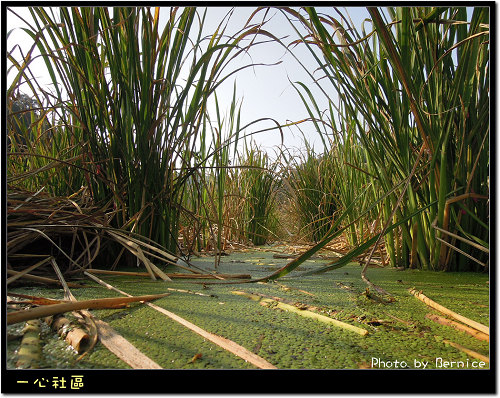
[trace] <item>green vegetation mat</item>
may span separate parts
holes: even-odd
[[[208,331],[234,341],[282,369],[337,369],[422,367],[425,363],[427,369],[447,366],[444,361],[450,362],[447,368],[472,368],[480,365],[480,361],[445,343],[451,341],[488,357],[489,343],[425,318],[428,313],[440,314],[412,296],[407,290],[414,287],[433,300],[453,311],[485,325],[489,325],[489,287],[487,274],[467,273],[444,273],[414,270],[399,271],[387,268],[369,268],[367,275],[372,282],[382,287],[394,296],[395,302],[383,304],[364,295],[366,286],[360,278],[361,266],[353,263],[331,272],[301,278],[300,273],[326,264],[324,258],[307,261],[287,277],[279,279],[276,283],[248,283],[216,284],[212,281],[175,279],[171,282],[153,281],[147,278],[98,275],[102,280],[132,295],[167,293],[167,288],[188,290],[205,294],[204,296],[174,291],[167,297],[154,301],[155,305],[162,307]],[[94,316],[106,322],[147,356],[166,369],[254,369],[253,365],[214,344],[146,305],[133,303],[128,308],[91,311]],[[99,342],[91,352],[77,363],[77,354],[44,325],[42,333],[44,368],[78,368],[101,369],[130,368]],[[362,336],[347,330],[302,317],[294,313],[265,307],[245,297],[232,294],[232,290],[277,297],[290,301],[316,307],[325,315],[369,331],[368,335]],[[267,275],[284,265],[288,260],[273,258],[273,252],[238,252],[223,257],[217,271],[223,273],[250,273],[254,279]],[[115,292],[107,289],[90,280],[84,280],[88,287],[71,290],[78,300],[120,296]],[[51,298],[63,298],[63,290],[57,289],[18,287],[9,291]],[[20,339],[8,342],[8,368],[14,368]],[[213,257],[201,257],[192,262],[207,269],[213,269]],[[8,326],[8,334],[20,333],[23,324]]]

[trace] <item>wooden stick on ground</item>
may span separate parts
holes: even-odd
[[[469,355],[486,363],[489,363],[489,358],[485,356],[467,348],[457,343],[447,340],[443,340],[443,343],[448,344],[457,349]]]
[[[165,275],[172,279],[218,279],[222,278],[227,279],[251,279],[251,274],[216,274],[221,278],[216,278],[216,276],[212,274],[197,274],[175,273],[167,273]],[[148,277],[151,275],[146,272],[138,272],[118,271],[114,271],[98,269],[87,269],[87,272],[94,274],[111,275],[134,276]]]
[[[489,336],[489,327],[467,318],[459,314],[454,312],[439,304],[430,299],[420,292],[413,288],[408,291],[417,298],[432,308],[433,308],[462,322],[468,325],[477,330],[481,331]]]
[[[293,312],[299,315],[304,317],[318,320],[322,322],[349,330],[359,334],[363,336],[368,334],[367,330],[348,324],[326,316],[308,310],[304,310],[288,304],[275,300],[267,298],[262,298],[261,296],[240,291],[232,291],[232,293],[237,295],[241,295],[256,301],[259,301],[261,305],[269,307],[276,307],[288,311]]]
[[[102,320],[96,319],[95,321],[98,329],[100,341],[112,352],[119,358],[135,369],[162,369],[162,367],[145,355],[127,340],[116,332],[111,326]]]
[[[170,293],[165,293],[164,294],[137,296],[131,296],[127,298],[117,297],[119,298],[110,298],[86,300],[83,301],[67,302],[39,307],[36,307],[28,310],[24,310],[7,313],[7,323],[8,325],[29,320],[76,310],[85,309],[91,309],[114,308],[121,306],[125,303],[143,301],[143,302],[160,298],[170,295]]]
[[[262,369],[277,369],[276,367],[264,359],[236,343],[230,340],[206,331],[181,317],[163,308],[150,303],[145,304],[165,315],[203,337],[212,342],[245,360]],[[128,293],[122,291],[110,285],[91,274],[85,271],[84,274],[107,288],[118,292],[126,296],[131,297]]]
[[[217,296],[202,293],[188,290],[184,289],[167,288],[167,290],[172,291],[178,292],[191,294],[208,297],[215,297]]]
[[[55,279],[44,277],[33,275],[28,273],[24,274],[22,272],[9,269],[7,269],[7,274],[10,275],[17,275],[22,274],[20,278],[27,279],[43,283],[61,285],[61,282]],[[67,282],[68,286],[75,288],[80,288],[84,286],[75,283]]]
[[[486,334],[477,330],[461,324],[457,322],[444,318],[434,314],[429,313],[425,317],[435,322],[445,326],[449,326],[457,330],[462,331],[480,340],[489,342],[489,336]]]
[[[17,302],[19,303],[23,303],[37,305],[49,305],[56,304],[68,301],[66,300],[58,300],[35,296],[9,292],[8,291],[7,296],[12,297],[30,299],[22,302]]]
[[[206,331],[175,314],[161,307],[155,305],[151,303],[146,303],[152,308],[160,312],[205,338],[245,360],[251,363],[261,369],[277,369],[276,367],[261,357],[255,354],[233,341]]]

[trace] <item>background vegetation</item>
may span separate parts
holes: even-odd
[[[12,200],[8,206],[9,238],[34,236],[19,233],[29,227],[38,231],[37,237],[58,232],[47,225],[63,214],[59,208],[34,228],[28,215],[37,213],[34,197],[61,198],[74,204],[73,212],[98,217],[86,232],[100,238],[103,231],[118,231],[149,246],[148,258],[155,262],[173,255],[212,252],[219,255],[232,244],[259,245],[276,241],[308,241],[314,245],[303,256],[280,273],[279,277],[321,248],[343,237],[349,251],[344,261],[385,248],[382,262],[395,266],[441,270],[478,271],[487,269],[489,249],[489,8],[475,7],[469,21],[464,7],[391,7],[384,12],[370,7],[371,22],[358,32],[343,12],[324,16],[311,7],[279,9],[298,34],[290,43],[282,42],[251,20],[237,33],[226,32],[223,21],[212,35],[203,38],[201,31],[206,14],[197,8],[55,8],[29,7],[34,23],[22,28],[33,38],[33,48],[19,60],[11,47],[8,54],[10,85],[7,92],[7,195],[25,192],[22,223]],[[259,132],[256,123],[240,126],[241,102],[235,97],[225,114],[219,107],[216,88],[239,69],[231,69],[232,61],[262,38],[275,40],[293,52],[294,45],[306,46],[317,63],[322,78],[310,76],[330,106],[322,110],[307,81],[293,83],[325,147],[317,154],[309,145],[300,156],[292,156],[284,146],[273,159],[244,135]],[[40,85],[30,68],[37,47],[53,82],[52,91]],[[114,240],[95,250],[96,254],[117,263],[125,247],[114,234]],[[82,241],[80,252],[71,257],[85,267],[92,262],[87,235],[74,240]],[[57,221],[56,225],[77,226],[68,217]],[[167,12],[169,21],[160,29],[159,14]],[[17,254],[24,246],[11,245],[9,255]],[[216,106],[216,115],[208,114],[210,103]],[[88,250],[87,263],[78,254]],[[126,251],[140,256],[140,248]],[[341,265],[341,261],[318,271]]]

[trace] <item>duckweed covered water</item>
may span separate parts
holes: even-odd
[[[374,283],[380,285],[397,299],[386,305],[363,296],[366,286],[360,279],[361,266],[354,263],[334,271],[314,276],[300,277],[301,272],[321,266],[326,260],[316,259],[306,262],[289,276],[269,284],[241,283],[218,285],[194,280],[152,281],[146,278],[101,276],[106,282],[132,295],[164,293],[169,288],[190,290],[210,295],[204,296],[172,291],[170,296],[157,300],[155,304],[172,312],[208,331],[232,340],[282,369],[335,369],[423,367],[429,369],[443,367],[443,361],[453,362],[450,368],[471,367],[481,362],[443,342],[449,340],[487,356],[490,344],[446,326],[439,325],[424,317],[428,313],[438,313],[408,293],[408,289],[413,287],[449,309],[485,325],[489,325],[489,290],[487,274],[426,272],[417,270],[369,269],[367,277]],[[129,308],[91,311],[96,317],[106,322],[147,356],[166,369],[254,369],[253,365],[221,348],[146,305],[132,304]],[[98,343],[91,353],[79,362],[74,361],[78,355],[46,328],[43,333],[45,361],[42,367],[51,368],[128,369],[128,365]],[[231,289],[273,296],[317,307],[332,318],[369,330],[369,334],[364,336],[284,311],[264,307],[245,297],[232,294]],[[246,252],[223,257],[218,271],[222,273],[249,273],[254,278],[264,276],[284,265],[287,260],[273,258],[271,252]],[[109,291],[91,280],[84,282],[90,287],[72,290],[78,300],[119,296],[117,292]],[[61,299],[64,293],[58,289],[18,288],[11,291]],[[14,367],[19,339],[8,343],[9,368]],[[213,258],[207,257],[192,261],[206,269],[213,269]],[[17,325],[11,325],[7,332],[16,333]],[[198,354],[202,354],[200,358],[191,361]]]

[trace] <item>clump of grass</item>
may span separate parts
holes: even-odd
[[[20,189],[35,192],[42,188],[46,192],[56,196],[69,195],[79,190],[85,183],[82,172],[86,166],[81,152],[83,143],[77,139],[80,137],[66,133],[67,127],[61,124],[53,110],[45,108],[43,100],[38,96],[30,96],[15,89],[7,93],[7,130],[8,176],[7,180],[9,189]]]
[[[34,22],[24,30],[33,38],[33,48],[18,61],[11,50],[7,56],[17,74],[8,91],[8,123],[9,131],[8,184],[34,191],[44,187],[54,195],[69,196],[83,187],[89,198],[104,212],[110,225],[145,237],[172,252],[177,252],[181,217],[198,248],[210,245],[220,251],[228,239],[246,237],[261,245],[274,233],[273,205],[277,191],[274,165],[257,149],[250,148],[235,169],[229,166],[231,145],[237,143],[241,128],[234,98],[228,120],[220,117],[216,96],[217,119],[212,120],[206,111],[216,89],[232,72],[226,73],[227,65],[242,51],[242,39],[260,33],[273,38],[258,25],[248,25],[232,36],[225,35],[225,22],[209,37],[201,37],[205,15],[194,8],[169,8],[164,27],[160,22],[160,8],[31,8]],[[370,7],[371,31],[356,30],[347,16],[337,10],[324,16],[311,7],[300,9],[280,9],[297,29],[300,42],[309,49],[322,76],[312,79],[327,101],[328,110],[321,110],[309,86],[299,81],[295,85],[324,144],[322,156],[308,147],[303,158],[291,163],[287,179],[303,229],[317,244],[276,277],[283,275],[336,236],[345,232],[354,248],[343,261],[384,240],[391,264],[445,270],[483,270],[488,260],[489,218],[489,9],[476,6],[468,21],[465,7],[389,7],[385,15]],[[36,46],[53,81],[53,93],[40,87],[30,68]],[[25,82],[34,96],[23,104],[16,91]],[[307,31],[301,35],[298,24]]]
[[[313,79],[331,106],[326,112],[320,111],[310,89],[303,83],[298,83],[297,88],[328,150],[331,134],[340,136],[336,143],[339,154],[346,152],[345,146],[363,148],[358,155],[358,176],[373,185],[365,209],[376,203],[380,232],[385,238],[391,264],[434,269],[461,270],[476,270],[487,262],[488,214],[489,180],[488,176],[489,92],[489,9],[482,7],[474,8],[468,22],[466,7],[388,7],[384,18],[377,8],[369,7],[372,30],[357,30],[346,15],[337,10],[331,15],[320,14],[311,6],[302,10],[284,9],[292,24],[298,24],[308,32],[298,40],[309,49],[323,75]],[[452,240],[448,232],[460,234],[469,242]],[[338,93],[340,106],[333,106],[332,93]],[[344,183],[364,187],[351,178]],[[478,244],[482,249],[474,247],[470,242]],[[347,129],[351,137],[346,142]],[[393,230],[390,225],[400,225]]]
[[[295,210],[298,214],[302,231],[306,231],[306,236],[311,240],[318,243],[327,233],[333,223],[333,219],[337,209],[336,180],[332,167],[333,153],[325,153],[321,155],[316,154],[306,141],[306,153],[298,157],[290,156],[288,166],[287,182],[289,187],[289,194],[292,196]]]
[[[184,239],[199,251],[203,250],[208,251],[214,250],[220,252],[224,250],[228,241],[237,238],[241,216],[243,199],[237,191],[239,176],[235,161],[237,153],[237,145],[239,141],[241,102],[237,104],[235,84],[231,104],[227,113],[222,116],[217,95],[214,93],[215,105],[215,120],[211,119],[208,114],[203,126],[199,150],[193,154],[192,162],[200,166],[190,178],[183,200],[183,206],[189,210],[189,217],[183,217],[184,222],[192,225],[196,224],[194,235],[190,238]]]
[[[246,221],[245,231],[248,239],[255,245],[263,245],[270,239],[275,239],[278,225],[276,214],[277,211],[276,204],[277,193],[281,184],[281,180],[278,174],[278,168],[281,163],[277,160],[273,161],[266,152],[258,148],[253,142],[245,148],[245,157],[241,163],[243,168],[240,175],[240,181],[242,185],[245,204],[244,212]]]
[[[243,51],[242,39],[259,34],[256,25],[246,25],[232,36],[226,35],[223,21],[215,33],[207,37],[201,37],[206,14],[192,7],[166,9],[166,17],[162,22],[160,8],[138,7],[67,7],[53,8],[29,7],[34,22],[25,29],[40,52],[53,84],[53,94],[41,87],[30,75],[31,52],[20,62],[9,56],[17,72],[11,92],[25,80],[35,95],[43,94],[50,101],[42,107],[40,121],[46,120],[45,115],[51,112],[56,116],[51,129],[58,134],[57,145],[47,147],[54,152],[49,160],[70,167],[67,172],[79,175],[69,183],[61,176],[59,186],[66,189],[63,194],[73,194],[76,182],[86,185],[93,201],[107,209],[111,226],[140,234],[174,253],[178,250],[179,219],[183,210],[182,203],[188,182],[201,178],[200,185],[206,184],[204,173],[199,171],[211,157],[226,162],[224,153],[227,142],[217,141],[215,150],[203,152],[200,146],[206,145],[207,106],[216,88],[234,71],[225,73],[232,59]],[[34,182],[41,183],[42,171],[54,172],[55,164],[30,165],[30,176],[37,174]],[[71,156],[70,149],[76,149],[81,166]],[[36,153],[34,159],[48,159],[46,153]],[[224,185],[222,172],[218,183]],[[223,211],[219,208],[218,222]],[[15,158],[10,156],[12,168]]]

